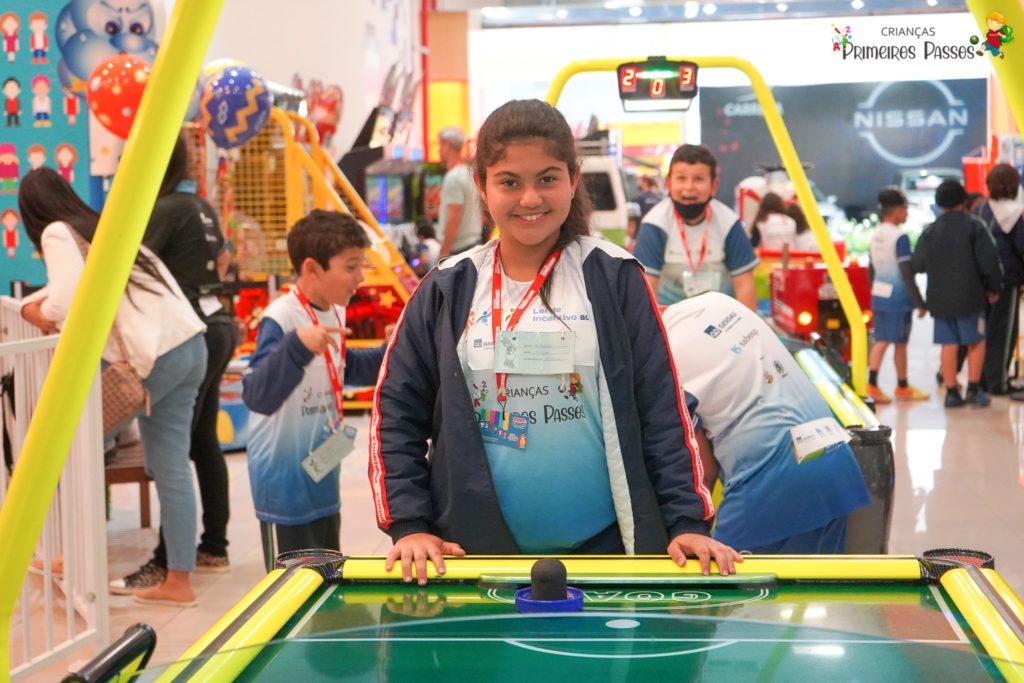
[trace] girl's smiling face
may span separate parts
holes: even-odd
[[[503,157],[486,169],[486,180],[481,186],[477,180],[482,199],[500,230],[502,242],[508,240],[524,247],[536,247],[547,251],[555,244],[561,227],[569,213],[573,195],[576,190],[580,176],[579,169],[568,169],[566,162],[553,157],[541,139],[512,142],[507,145]]]

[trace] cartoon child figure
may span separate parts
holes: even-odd
[[[845,33],[839,30],[839,29],[833,22],[832,27],[837,35],[832,37],[833,45],[833,51],[841,51],[845,52],[847,45],[852,43],[851,27],[848,24],[845,28]]]
[[[13,209],[7,208],[0,215],[0,223],[3,227],[4,239],[4,246],[6,249],[8,258],[13,260],[19,241],[19,234],[17,229],[20,219],[18,213]]]
[[[579,401],[578,395],[584,392],[580,374],[575,372],[569,374],[567,385],[563,382],[559,388],[564,398]]]
[[[1006,57],[1002,50],[1003,46],[1014,41],[1013,28],[1005,24],[1005,16],[999,12],[994,11],[987,14],[986,21],[988,29],[986,36],[986,41],[982,45],[983,50],[976,50],[977,55],[983,56],[987,50],[994,57],[998,56],[1001,60]]]
[[[46,159],[46,152],[44,146],[40,144],[33,144],[28,147],[27,154],[30,170],[34,170],[44,166]]]
[[[29,17],[29,27],[31,32],[30,43],[33,64],[48,64],[47,55],[49,44],[48,36],[46,32],[48,27],[48,22],[46,14],[40,11],[35,11]]]
[[[473,404],[474,408],[480,408],[487,398],[487,382],[482,380],[480,388],[475,384],[473,385],[474,389],[473,396]]]
[[[21,92],[21,86],[19,81],[13,77],[9,77],[3,83],[2,90],[4,97],[4,112],[6,115],[6,125],[8,128],[13,127],[20,127],[21,104],[18,98]]]
[[[67,143],[61,143],[54,149],[54,158],[57,165],[57,169],[67,182],[70,184],[74,182],[74,165],[78,159],[78,154],[76,149],[71,145]]]
[[[505,362],[508,368],[517,368],[516,359],[518,346],[515,341],[507,336],[503,336],[499,340],[505,348]]]
[[[20,21],[17,15],[11,12],[0,14],[0,36],[2,36],[2,41],[3,51],[7,53],[8,62],[13,63],[19,47],[18,33],[20,28]]]
[[[17,192],[16,188],[19,175],[19,161],[14,143],[0,143],[0,194],[12,194]]]
[[[52,103],[49,95],[51,88],[50,79],[45,75],[39,74],[32,78],[32,90],[35,96],[32,101],[32,107],[35,127],[51,127],[51,119]]]
[[[68,126],[75,126],[76,118],[80,111],[80,99],[68,88],[62,85],[63,99],[63,111],[67,118]]]

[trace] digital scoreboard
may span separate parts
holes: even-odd
[[[693,62],[678,60],[671,60],[661,57],[652,57],[644,61],[624,63],[617,67],[617,77],[619,94],[625,111],[633,111],[675,109],[689,109],[690,101],[698,94],[697,81],[698,65]]]

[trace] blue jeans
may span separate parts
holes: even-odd
[[[207,351],[203,335],[198,334],[158,358],[144,384],[150,393],[151,409],[149,416],[139,415],[140,433],[145,455],[145,471],[155,481],[161,512],[161,523],[167,544],[168,567],[173,570],[191,571],[195,568],[196,548],[196,503],[189,457],[193,411],[198,389],[205,375]]]

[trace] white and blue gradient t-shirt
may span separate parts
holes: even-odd
[[[501,509],[520,548],[527,553],[568,552],[616,522],[606,461],[598,388],[600,358],[592,307],[586,295],[582,272],[582,248],[576,243],[565,248],[550,277],[549,311],[537,295],[522,315],[515,331],[560,332],[567,328],[575,333],[574,373],[548,376],[508,374],[506,412],[525,414],[528,424],[525,448],[484,441],[484,445]],[[458,350],[478,422],[482,411],[502,411],[498,403],[493,347],[491,312],[493,253],[492,248],[483,260],[470,314]],[[516,282],[503,275],[503,328],[532,282]]]
[[[634,255],[644,265],[647,275],[659,277],[658,304],[669,305],[687,298],[684,283],[687,276],[693,275],[692,268],[719,292],[733,293],[732,278],[754,269],[760,262],[737,215],[723,203],[713,199],[710,202],[710,219],[696,225],[683,224],[687,241],[684,245],[671,198],[666,197],[644,216],[638,231]]]
[[[719,464],[724,496],[717,517],[714,537],[738,550],[759,548],[779,540],[816,529],[870,502],[862,475],[848,445],[840,441],[827,446],[823,456],[797,463],[790,429],[833,415],[823,398],[767,324],[761,318],[734,299],[720,293],[707,293],[670,306],[662,315],[681,385],[698,401],[696,412],[714,445],[714,455]]]
[[[913,306],[905,286],[900,269],[900,264],[911,259],[912,253],[909,237],[897,226],[883,221],[871,236],[869,248],[870,259],[874,274],[874,281],[872,287],[872,309],[880,311],[906,312],[912,310]]]

